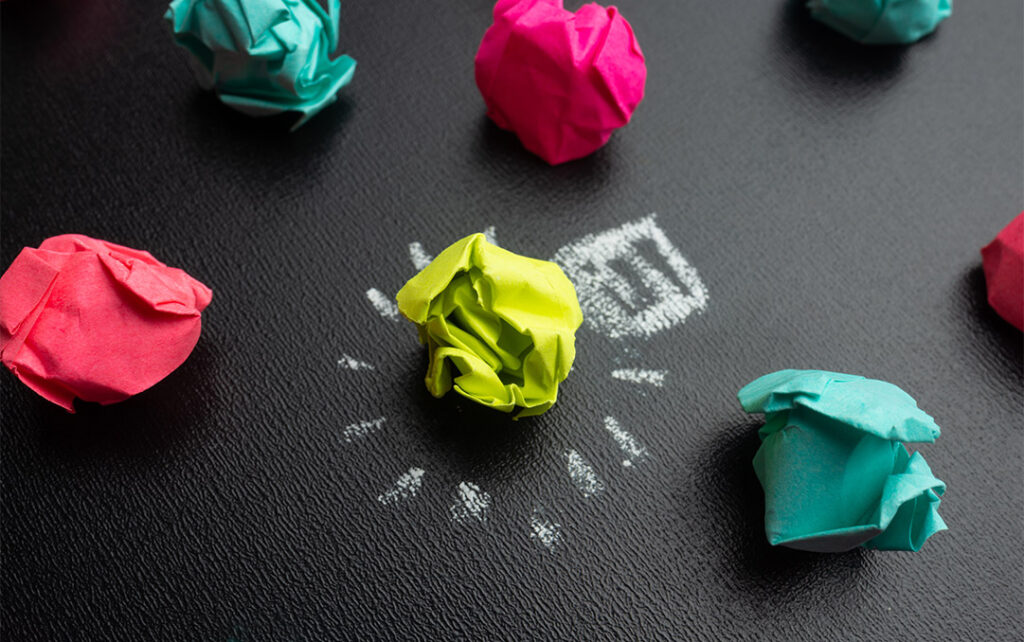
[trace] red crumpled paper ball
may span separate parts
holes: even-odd
[[[69,234],[46,239],[38,249],[24,248],[0,279],[0,359],[19,379],[43,397],[73,413],[74,398],[107,404],[119,402],[156,384],[185,361],[199,338],[201,326],[200,313],[211,302],[212,290],[179,269],[166,266],[146,252],[79,235]]]
[[[988,293],[989,304],[1000,316],[1020,330],[1024,330],[1024,211],[997,235],[995,239],[981,250]]]
[[[499,0],[494,8],[494,22],[484,36],[475,59],[475,80],[487,106],[488,116],[500,127],[514,132],[526,148],[553,165],[586,156],[606,144],[614,129],[624,126],[643,97],[647,72],[644,58],[630,25],[615,7],[606,8],[595,3],[584,5],[575,14],[563,8],[562,0]]]

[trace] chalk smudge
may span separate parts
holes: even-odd
[[[636,440],[634,436],[620,426],[617,420],[612,417],[608,416],[604,420],[606,430],[610,433],[622,451],[629,455],[621,464],[626,467],[631,467],[635,461],[638,462],[648,458],[649,454],[645,447]]]
[[[461,482],[456,490],[457,500],[450,508],[452,521],[465,522],[474,519],[481,522],[486,522],[490,510],[491,502],[491,497],[476,484],[467,482]]]
[[[396,304],[392,299],[376,288],[371,288],[365,293],[368,299],[380,315],[386,318],[397,321],[399,317],[399,312]]]
[[[370,434],[379,430],[386,421],[386,417],[380,417],[375,419],[362,421],[344,427],[342,431],[342,435],[346,442],[351,442],[357,439],[363,438]]]
[[[576,450],[569,450],[564,455],[566,462],[569,475],[572,482],[583,495],[585,497],[591,497],[600,494],[604,489],[604,485],[594,470]]]
[[[658,387],[663,386],[667,371],[663,370],[631,369],[619,369],[612,371],[611,376],[617,379],[639,384],[649,384]]]
[[[378,496],[378,501],[385,505],[393,504],[401,500],[410,499],[416,496],[422,485],[422,479],[425,473],[423,469],[412,467],[396,481],[390,489]]]
[[[530,536],[542,545],[549,550],[553,550],[562,540],[561,525],[545,517],[541,509],[536,509],[531,518],[531,531]]]
[[[410,259],[416,269],[421,270],[427,266],[434,259],[425,250],[420,242],[417,241],[409,244],[408,249]]]
[[[357,359],[347,354],[343,354],[341,359],[336,360],[338,367],[351,370],[375,370],[374,366],[366,362]]]

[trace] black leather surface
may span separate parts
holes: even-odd
[[[47,403],[2,373],[2,633],[5,640],[629,639],[1012,639],[1022,628],[1022,336],[987,308],[978,250],[1022,209],[1022,4],[1015,0],[962,2],[934,36],[910,48],[868,50],[810,23],[799,6],[780,2],[620,1],[649,60],[648,92],[632,123],[589,159],[550,169],[487,121],[472,76],[473,54],[491,15],[487,0],[345,2],[341,32],[344,49],[360,62],[354,81],[337,103],[294,134],[238,116],[199,90],[161,22],[161,1],[9,0],[2,5],[2,262],[51,235],[73,231],[148,250],[214,289],[199,345],[186,364],[158,386],[116,407],[81,406],[75,416]],[[610,229],[652,213],[672,243],[698,271],[709,291],[708,309],[645,341],[610,339],[586,325],[578,334],[578,361],[554,408],[542,418],[515,422],[455,398],[433,400],[421,384],[426,359],[410,324],[381,318],[364,295],[370,287],[392,295],[413,272],[406,246],[417,240],[430,252],[492,224],[503,247],[543,259],[588,233]],[[762,533],[763,500],[751,467],[758,421],[741,413],[734,392],[759,374],[786,367],[815,367],[883,378],[906,388],[943,428],[943,437],[922,451],[949,488],[940,511],[951,527],[915,554],[862,551],[826,556],[768,547]],[[487,522],[454,522],[449,510],[460,482],[474,482],[493,499]],[[586,498],[570,482],[563,454],[572,448],[587,458],[606,486],[602,495]],[[613,415],[651,455],[629,469],[602,423]],[[376,498],[411,466],[425,470],[418,496],[386,507]],[[631,366],[667,370],[662,388],[612,379],[610,371]],[[550,551],[529,535],[536,509],[561,526],[561,541]],[[346,442],[346,425],[386,417],[375,433]],[[338,368],[344,354],[372,363],[373,372]]]

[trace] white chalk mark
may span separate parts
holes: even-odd
[[[626,453],[629,457],[623,460],[623,466],[628,467],[633,466],[634,460],[638,462],[647,458],[649,454],[645,447],[636,440],[634,436],[620,426],[617,420],[610,416],[606,416],[604,421],[606,430],[610,433],[622,451]]]
[[[629,369],[619,369],[612,371],[611,376],[614,378],[638,384],[649,384],[658,387],[663,386],[667,371],[663,370]]]
[[[381,316],[394,320],[398,320],[399,316],[399,312],[396,304],[392,299],[376,288],[371,288],[365,293],[368,299]]]
[[[707,307],[708,293],[695,268],[688,263],[657,224],[655,214],[601,233],[588,235],[559,249],[554,259],[566,272],[575,285],[585,319],[593,329],[612,338],[631,336],[647,337],[683,322],[691,313],[703,311]],[[667,268],[663,270],[650,262],[639,250],[645,246],[654,249]],[[631,280],[643,287],[641,293],[631,284]]]
[[[386,417],[380,417],[375,419],[362,421],[343,427],[342,434],[346,442],[351,442],[357,439],[365,437],[370,434],[379,430],[386,421]]]
[[[495,226],[491,225],[484,229],[483,233],[487,242],[497,246],[496,237],[496,230]]]
[[[531,518],[531,532],[530,536],[549,550],[553,550],[562,540],[561,525],[546,518],[540,509],[536,509]]]
[[[427,266],[434,259],[425,250],[420,242],[417,241],[409,244],[408,249],[410,259],[416,269],[421,270]]]
[[[491,496],[474,483],[462,482],[457,489],[457,501],[450,508],[452,521],[463,522],[473,519],[482,522],[486,521],[491,506]]]
[[[425,473],[423,469],[412,467],[396,481],[390,489],[378,496],[378,501],[385,505],[392,504],[401,500],[410,499],[416,496],[422,484],[422,479]]]
[[[340,368],[352,370],[375,370],[374,366],[366,362],[354,358],[347,354],[343,354],[341,359],[338,359],[337,364]]]
[[[600,494],[604,489],[604,485],[592,467],[583,458],[576,450],[569,450],[564,455],[566,461],[569,474],[571,480],[581,493],[586,497],[591,497]]]

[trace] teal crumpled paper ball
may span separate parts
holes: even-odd
[[[752,462],[765,494],[765,531],[770,544],[817,552],[842,552],[859,546],[891,550],[918,550],[929,536],[947,528],[937,511],[946,485],[936,478],[919,452],[910,454],[902,442],[933,442],[941,433],[933,418],[919,409],[912,397],[893,384],[852,375],[812,370],[783,370],[761,377],[740,390],[738,397],[746,412],[765,414],[766,423],[759,432],[762,443]]]
[[[952,14],[952,0],[808,0],[807,5],[813,18],[842,33],[852,39],[865,44],[907,44],[912,43],[934,31],[938,24]]]
[[[351,81],[356,65],[355,60],[346,55],[331,59],[338,42],[339,0],[328,0],[329,14],[314,0],[173,0],[164,16],[172,28],[176,42],[191,53],[197,78],[202,88],[213,89],[226,105],[252,116],[265,116],[290,111],[300,112],[301,116],[292,128],[296,129],[334,100],[339,90]]]

